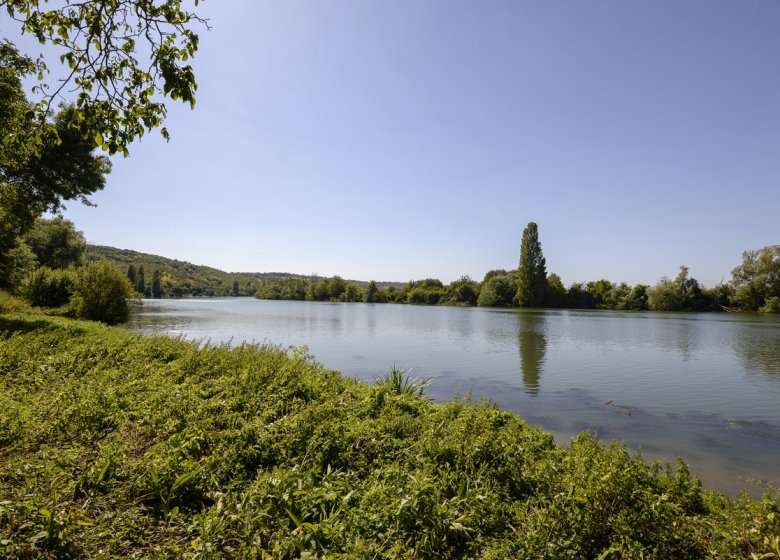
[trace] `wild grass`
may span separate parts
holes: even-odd
[[[0,315],[0,558],[19,558],[767,558],[780,557],[780,505],[775,491],[756,501],[745,495],[733,500],[703,490],[686,466],[647,465],[617,445],[605,446],[585,433],[564,448],[555,445],[552,437],[491,404],[460,401],[439,405],[419,396],[417,389],[405,391],[398,367],[394,382],[368,386],[323,368],[306,355],[259,345],[200,346],[164,337],[144,337],[94,323],[31,315]]]
[[[430,385],[431,381],[430,379],[411,378],[411,370],[403,370],[394,363],[388,373],[381,377],[375,379],[376,385],[386,387],[395,394],[399,395],[404,394],[414,396],[423,396],[426,388]]]

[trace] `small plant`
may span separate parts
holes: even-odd
[[[172,504],[177,497],[177,492],[198,474],[199,470],[197,469],[184,473],[176,478],[169,488],[168,488],[160,474],[154,467],[150,467],[148,471],[152,485],[156,494],[158,495],[164,518],[168,522],[172,522],[179,512],[179,507]]]
[[[410,376],[411,370],[404,370],[393,364],[390,370],[384,377],[376,378],[376,385],[389,388],[394,394],[404,394],[416,396],[423,396],[425,389],[431,384],[431,379],[413,378]]]

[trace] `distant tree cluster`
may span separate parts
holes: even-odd
[[[77,308],[74,298],[80,285],[97,287],[123,284],[112,293],[126,293],[126,297],[161,298],[215,296],[254,296],[261,299],[504,307],[548,307],[553,308],[670,311],[733,311],[780,312],[780,244],[744,252],[742,264],[732,270],[732,282],[711,288],[702,286],[683,265],[675,278],[663,277],[654,285],[616,283],[603,279],[584,283],[576,282],[566,288],[557,274],[548,274],[536,224],[530,222],[523,232],[518,269],[488,271],[481,282],[466,276],[447,284],[436,278],[411,280],[403,284],[349,281],[337,276],[326,278],[274,273],[265,274],[231,273],[156,256],[105,247],[88,246],[83,236],[70,221],[57,217],[52,219],[38,218],[30,229],[14,240],[15,259],[0,259],[0,276],[4,287],[25,297],[31,305],[56,308],[69,305],[71,310],[96,309],[83,303]],[[120,280],[94,280],[96,274],[112,277],[104,268],[101,273],[90,272],[90,282],[79,280],[86,262],[111,262],[114,270],[123,269]],[[123,314],[112,312],[111,321]]]
[[[557,274],[548,274],[536,223],[531,222],[524,230],[521,243],[519,267],[512,270],[497,269],[487,272],[481,283],[465,276],[447,285],[435,278],[411,280],[397,289],[393,286],[379,287],[375,281],[364,284],[346,281],[339,277],[320,279],[297,276],[263,281],[255,296],[264,299],[416,304],[421,305],[476,305],[486,307],[546,307],[553,308],[670,311],[725,311],[736,310],[770,312],[780,312],[780,245],[743,253],[743,264],[734,269],[732,282],[707,289],[689,275],[689,269],[683,265],[675,278],[662,277],[655,285],[616,283],[603,279],[584,283],[576,282],[566,288]]]

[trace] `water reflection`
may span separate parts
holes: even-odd
[[[747,328],[743,328],[736,332],[732,339],[735,352],[740,358],[747,372],[764,374],[775,380],[780,381],[780,329],[774,324],[764,324],[757,322]]]
[[[517,324],[521,367],[525,392],[530,395],[538,395],[540,387],[540,378],[545,360],[547,343],[546,334],[546,317],[544,313],[540,312],[527,311],[517,313],[518,325]]]
[[[694,319],[685,318],[676,320],[674,326],[668,333],[676,345],[681,357],[684,362],[689,362],[693,356],[699,351],[698,329],[699,325]]]

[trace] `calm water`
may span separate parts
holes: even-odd
[[[127,328],[146,333],[161,333],[214,341],[258,341],[284,346],[307,346],[318,361],[349,376],[371,381],[394,364],[414,370],[412,375],[434,379],[427,394],[439,401],[471,393],[473,398],[487,397],[556,435],[562,443],[583,429],[592,429],[604,440],[619,439],[648,459],[685,459],[708,486],[734,494],[749,484],[753,493],[761,491],[749,478],[780,482],[780,317],[733,314],[673,314],[555,310],[531,311],[392,305],[262,301],[250,298],[150,300],[140,302]]]

